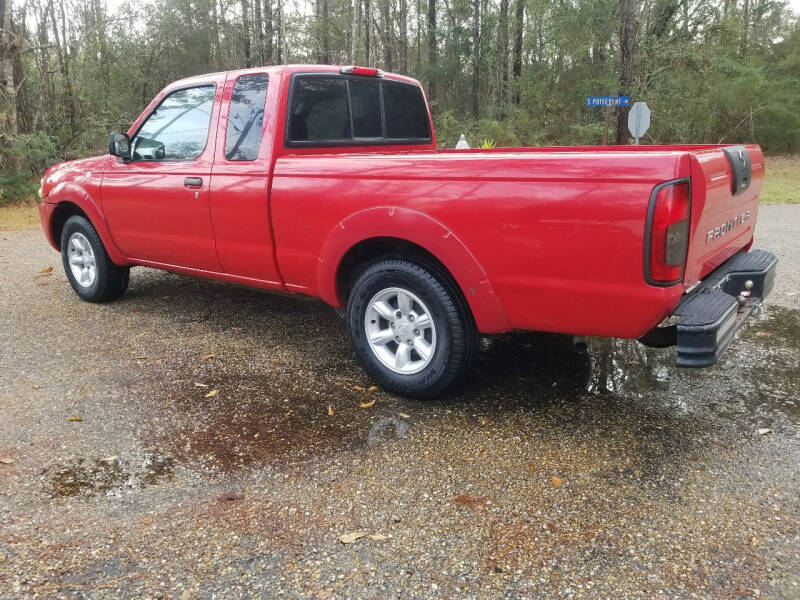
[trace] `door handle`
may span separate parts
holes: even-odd
[[[203,182],[202,178],[198,177],[187,177],[184,181],[185,187],[198,188],[202,187]]]

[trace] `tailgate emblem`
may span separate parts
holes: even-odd
[[[722,224],[708,231],[706,241],[707,245],[712,240],[716,239],[723,236],[735,228],[749,220],[751,213],[749,210],[739,214]]]

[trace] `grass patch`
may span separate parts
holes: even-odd
[[[775,204],[800,203],[800,155],[793,156],[778,156],[766,158],[766,175],[760,199],[761,204]]]
[[[0,206],[0,231],[13,231],[36,228],[40,226],[38,207],[36,203],[14,203]]]

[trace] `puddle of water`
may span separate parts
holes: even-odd
[[[148,454],[136,465],[124,463],[118,459],[110,460],[99,459],[91,460],[79,459],[71,466],[49,469],[44,472],[46,483],[45,487],[47,495],[53,498],[81,496],[109,495],[136,490],[168,481],[173,478],[174,458],[159,454]]]
[[[577,424],[582,419],[608,419],[596,425],[612,428],[619,418],[625,418],[640,431],[663,426],[674,434],[682,430],[684,415],[696,415],[699,428],[707,417],[723,417],[727,422],[752,430],[779,421],[800,424],[800,379],[797,375],[800,358],[800,311],[774,308],[763,317],[751,319],[717,365],[709,369],[677,369],[673,349],[649,349],[631,340],[591,339],[589,355],[574,353],[569,337],[546,334],[511,334],[485,339],[479,361],[463,386],[433,403],[414,402],[382,392],[353,391],[353,378],[364,384],[365,379],[347,352],[317,356],[311,349],[321,343],[335,345],[342,332],[331,328],[321,331],[315,327],[297,331],[285,352],[286,364],[272,370],[256,363],[230,368],[221,363],[216,372],[202,378],[220,390],[218,397],[204,398],[205,389],[194,388],[192,380],[176,382],[168,392],[175,419],[168,419],[157,443],[178,460],[225,472],[263,463],[294,464],[345,449],[371,447],[407,436],[410,425],[403,414],[414,413],[414,420],[449,418],[444,410],[461,416],[480,412],[501,415],[520,410],[535,417],[554,405],[562,426],[568,412]],[[375,399],[377,405],[366,410],[358,404]],[[328,320],[329,314],[312,315],[312,322]],[[100,475],[114,481],[114,471]],[[63,486],[72,490],[76,485],[69,480]]]

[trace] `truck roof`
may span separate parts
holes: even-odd
[[[286,71],[293,73],[299,72],[320,73],[340,73],[343,66],[339,65],[309,64],[290,64],[288,65],[275,65],[223,71],[201,74],[177,80],[168,85],[170,88],[183,86],[212,76],[231,75],[238,75],[250,73],[278,73]],[[419,81],[410,77],[400,74],[387,72],[383,72],[381,77],[403,81],[417,85],[421,85]]]

